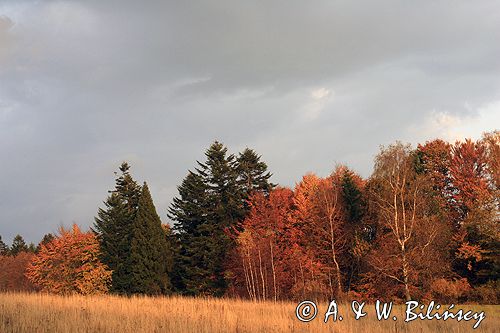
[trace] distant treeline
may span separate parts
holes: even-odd
[[[266,164],[254,150],[246,149],[237,155],[229,154],[224,144],[215,141],[205,152],[206,160],[195,165],[178,187],[178,194],[167,211],[172,224],[162,224],[146,183],[140,184],[132,177],[128,163],[120,165],[115,186],[99,210],[91,231],[83,232],[75,225],[70,229],[61,229],[57,235],[46,235],[38,246],[25,244],[21,236],[17,236],[10,248],[0,239],[0,290],[41,290],[62,294],[72,293],[89,294],[102,293],[159,295],[172,293],[199,296],[231,296],[262,300],[334,299],[435,300],[442,302],[469,302],[498,303],[500,299],[500,131],[483,134],[481,140],[450,143],[438,139],[414,147],[397,142],[381,149],[375,158],[373,174],[366,180],[344,165],[335,166],[333,172],[324,178],[308,173],[291,189],[273,184]]]

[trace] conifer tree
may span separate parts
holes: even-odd
[[[347,169],[343,174],[342,179],[342,194],[346,208],[348,216],[348,221],[352,224],[356,224],[360,222],[362,218],[364,213],[365,205],[359,185],[355,181],[353,172]]]
[[[215,141],[206,152],[206,163],[199,162],[195,172],[190,172],[178,189],[180,197],[175,199],[169,211],[169,217],[175,221],[174,228],[178,233],[180,246],[176,260],[176,267],[180,266],[181,274],[180,285],[186,294],[200,294],[223,295],[227,286],[227,282],[225,278],[224,259],[233,244],[226,231],[235,226],[244,217],[243,202],[243,195],[238,183],[237,163],[233,154],[228,155],[226,147]]]
[[[131,252],[130,257],[129,266],[131,274],[131,292],[143,294],[156,294],[167,293],[170,289],[170,281],[168,275],[169,252],[164,231],[162,227],[160,218],[156,212],[148,186],[144,183],[138,205],[138,210],[132,228]]]
[[[49,234],[45,234],[40,242],[36,248],[36,251],[34,252],[38,253],[40,251],[41,247],[48,244],[54,240],[55,238],[53,234],[51,233],[47,233]]]
[[[346,231],[347,244],[348,250],[346,254],[347,258],[346,273],[346,290],[350,290],[352,285],[359,281],[359,275],[361,258],[365,253],[367,246],[367,241],[370,241],[374,236],[371,229],[361,223],[366,211],[366,205],[361,188],[361,178],[352,171],[346,168],[341,178],[342,196],[346,214],[347,222],[345,227]]]
[[[28,244],[27,252],[36,253],[37,249],[37,248],[33,242],[30,242],[29,246]]]
[[[269,181],[272,175],[267,169],[266,163],[260,160],[261,158],[254,150],[247,148],[239,155],[237,161],[237,165],[238,181],[247,200],[251,192],[258,191],[267,194],[276,186]]]
[[[9,253],[9,248],[2,240],[1,234],[0,236],[0,256],[8,255]]]
[[[116,180],[115,190],[110,191],[110,195],[104,203],[105,209],[100,208],[94,224],[94,230],[98,237],[102,254],[102,261],[113,271],[112,280],[112,286],[111,290],[118,293],[129,293],[131,278],[130,268],[128,266],[130,255],[130,248],[132,233],[132,227],[137,211],[141,188],[129,173],[130,166],[126,163],[122,163],[120,170],[121,174]]]
[[[175,253],[173,282],[176,288],[188,294],[200,294],[223,295],[227,287],[225,260],[229,253],[235,246],[234,239],[229,236],[232,230],[237,229],[249,210],[245,204],[251,192],[258,191],[267,193],[275,186],[268,181],[271,175],[267,170],[267,166],[253,150],[247,149],[236,158],[233,154],[228,154],[227,148],[216,140],[205,153],[206,159],[205,163],[197,162],[198,166],[193,173],[191,170],[179,188],[179,197],[175,198],[169,210],[169,216],[174,222],[174,231],[177,236],[177,241]]]
[[[204,182],[200,175],[190,171],[178,188],[179,196],[173,199],[173,203],[169,209],[169,217],[174,221],[173,230],[176,235],[174,247],[174,265],[172,277],[172,283],[177,291],[190,295],[202,293],[200,281],[205,281],[209,279],[210,275],[207,266],[208,263],[204,260],[204,249],[200,248],[205,238],[201,226],[208,224],[208,214],[209,208],[208,187]]]
[[[18,234],[14,237],[12,245],[10,250],[10,254],[13,256],[15,256],[20,253],[22,252],[26,252],[28,251],[28,247],[25,242],[22,236]]]

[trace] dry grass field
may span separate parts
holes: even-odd
[[[274,303],[270,302],[256,303],[241,300],[185,298],[180,297],[160,298],[139,297],[127,298],[112,296],[91,297],[73,296],[65,297],[40,294],[0,293],[0,333],[87,332],[117,332],[121,333],[160,332],[172,332],[176,333],[189,332],[316,332],[432,332],[500,332],[500,306],[479,306],[467,305],[457,308],[485,310],[486,318],[476,330],[471,329],[475,321],[425,321],[417,320],[410,323],[404,323],[404,308],[400,306],[393,311],[400,318],[396,321],[389,320],[379,322],[376,318],[373,305],[365,305],[368,315],[358,321],[354,320],[349,305],[340,305],[339,314],[344,316],[345,320],[325,324],[322,320],[327,308],[326,304],[319,305],[318,318],[308,323],[301,323],[295,316],[296,303]]]

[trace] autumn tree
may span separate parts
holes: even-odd
[[[256,192],[250,196],[249,203],[250,211],[248,216],[241,224],[241,232],[237,233],[237,267],[232,269],[236,273],[235,284],[245,286],[247,296],[254,300],[276,300],[290,297],[291,282],[293,277],[291,273],[294,268],[291,263],[292,259],[289,250],[293,248],[293,237],[290,233],[292,228],[291,221],[291,215],[293,203],[293,192],[286,188],[276,188],[266,196],[261,192]]]
[[[57,237],[49,243],[41,246],[40,250],[28,267],[26,275],[31,282],[45,291],[57,294],[102,294],[107,292],[111,281],[111,272],[105,264],[101,263],[99,245],[97,238],[93,232],[82,232],[75,223],[70,230],[61,228]]]
[[[484,133],[483,137],[481,141],[485,147],[486,153],[486,162],[488,171],[491,177],[492,183],[496,191],[500,190],[500,131],[497,130],[489,133]],[[497,196],[498,199],[498,193]]]
[[[27,279],[25,275],[27,267],[33,258],[33,254],[28,252],[21,252],[15,256],[5,255],[0,255],[0,291],[35,291],[36,287]]]
[[[445,222],[441,221],[428,208],[427,187],[429,183],[423,175],[419,175],[415,167],[415,156],[410,146],[397,143],[381,150],[375,161],[375,166],[372,178],[377,184],[375,193],[370,193],[370,198],[378,208],[379,227],[377,233],[376,245],[373,249],[370,256],[370,263],[376,275],[372,275],[376,280],[379,276],[395,282],[394,288],[401,287],[401,293],[406,300],[410,300],[426,281],[438,276],[447,270],[445,262],[437,264],[437,260],[447,256],[442,250],[446,241],[447,227]]]
[[[457,214],[456,229],[454,237],[455,255],[454,267],[459,274],[467,278],[473,284],[484,283],[491,279],[498,279],[500,267],[498,247],[500,243],[498,193],[495,184],[495,161],[490,160],[496,153],[495,139],[491,138],[487,146],[484,141],[473,142],[470,138],[462,142],[456,142],[452,149],[453,155],[450,168],[452,187],[452,204]]]
[[[317,246],[314,239],[315,231],[314,223],[316,217],[314,211],[315,204],[314,201],[321,179],[314,174],[310,173],[303,176],[300,182],[296,184],[294,191],[294,211],[292,212],[294,231],[296,241],[293,255],[299,271],[294,278],[295,283],[293,293],[297,297],[306,297],[323,298],[330,297],[333,292],[328,286],[330,279],[325,275],[324,268],[317,258],[316,252],[320,247]]]
[[[452,158],[450,168],[452,187],[453,185],[452,195],[453,205],[459,216],[458,223],[461,223],[474,208],[482,204],[491,197],[491,192],[489,187],[487,163],[486,148],[481,142],[475,142],[468,139],[463,142],[456,142],[452,149]]]
[[[423,145],[418,145],[415,157],[415,168],[417,173],[426,175],[426,179],[430,182],[430,194],[434,200],[433,206],[437,213],[451,220],[456,220],[456,215],[452,209],[452,197],[453,191],[451,179],[451,172],[452,146],[448,143],[439,139],[427,142]]]
[[[320,181],[313,196],[313,209],[314,215],[311,233],[316,236],[314,240],[318,247],[318,257],[323,264],[328,268],[328,277],[331,290],[331,298],[335,295],[339,297],[343,294],[343,272],[341,268],[342,257],[346,249],[346,237],[345,233],[346,213],[342,203],[341,195],[342,197],[341,177],[344,171],[342,167],[338,167],[332,175]]]

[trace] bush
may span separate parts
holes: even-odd
[[[476,302],[483,304],[500,304],[500,281],[490,281],[484,285],[478,286],[471,290],[469,294],[469,301]]]
[[[465,297],[471,289],[471,288],[466,278],[455,280],[449,280],[442,278],[433,281],[431,285],[430,295],[432,300],[442,303],[456,303],[464,300]]]

